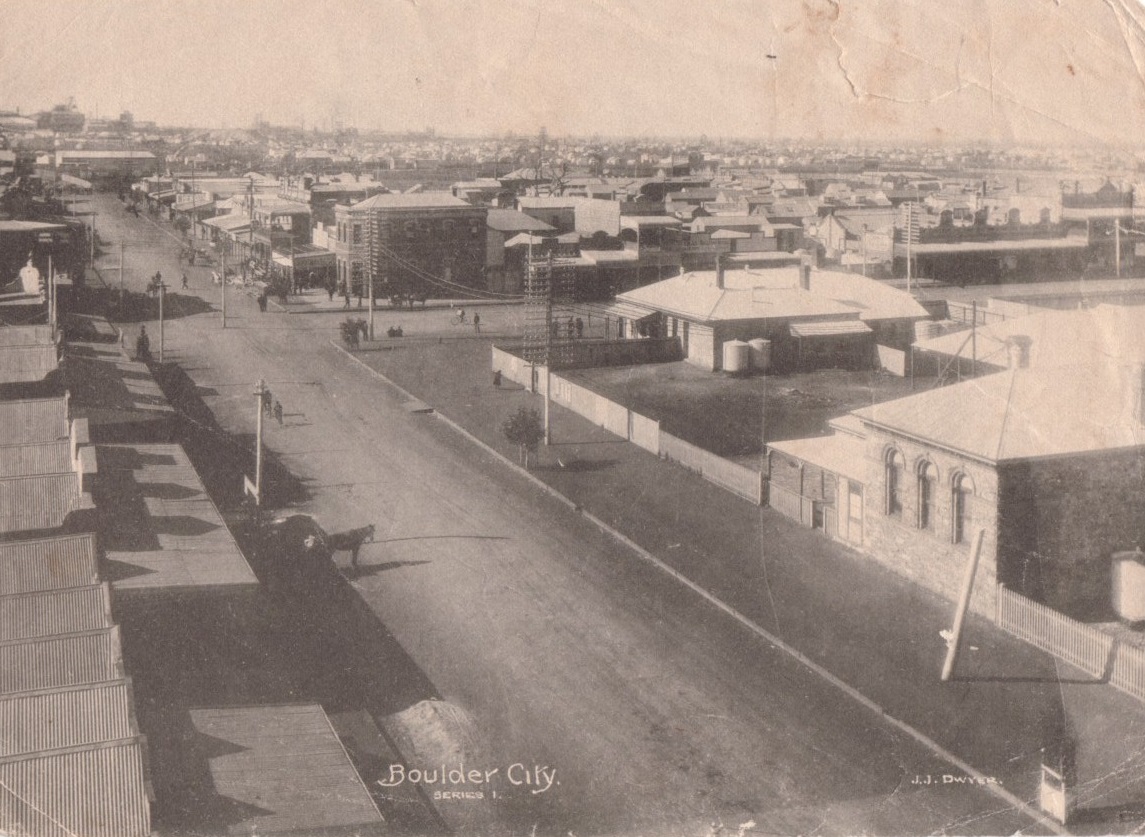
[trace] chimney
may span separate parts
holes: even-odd
[[[812,257],[808,252],[802,252],[799,270],[799,287],[805,291],[810,291],[811,287],[811,279]]]
[[[716,259],[716,285],[717,289],[721,290],[725,289],[725,278],[724,271],[723,254],[717,254]]]
[[[1024,335],[1013,335],[1007,341],[1009,364],[1009,370],[1029,368],[1031,337]]]

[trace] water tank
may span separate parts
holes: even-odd
[[[770,368],[771,354],[771,341],[761,338],[756,338],[748,341],[750,352],[750,360],[752,368],[761,371],[766,371]]]
[[[942,335],[942,327],[938,322],[929,320],[915,322],[915,342],[922,342]]]
[[[1129,622],[1145,622],[1145,554],[1138,550],[1114,553],[1112,557],[1112,607],[1120,618]]]
[[[750,348],[748,343],[736,339],[723,343],[723,361],[722,366],[724,371],[730,374],[742,374],[748,372],[750,368]]]

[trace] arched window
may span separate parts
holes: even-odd
[[[902,456],[896,449],[890,449],[885,455],[886,514],[892,516],[901,516],[903,507],[901,494],[902,484],[903,460]]]
[[[934,520],[934,490],[936,475],[936,470],[933,464],[925,460],[919,464],[917,472],[918,494],[918,528],[923,529],[932,529]]]
[[[951,484],[952,519],[951,540],[955,544],[964,542],[969,528],[970,515],[969,511],[970,499],[975,493],[973,482],[969,476],[963,473],[958,473],[953,478]]]

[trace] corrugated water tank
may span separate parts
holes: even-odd
[[[1138,550],[1114,553],[1112,557],[1112,607],[1120,618],[1129,622],[1145,622],[1145,554]]]
[[[751,368],[762,371],[766,371],[770,368],[771,358],[771,342],[763,338],[756,338],[748,341],[750,352]]]
[[[750,347],[748,343],[738,340],[730,340],[723,343],[723,360],[722,367],[724,371],[730,374],[741,374],[750,370]]]

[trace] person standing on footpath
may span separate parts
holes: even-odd
[[[480,334],[482,329],[480,327],[481,323],[480,314],[475,312],[473,318],[473,322],[475,333]]]
[[[273,415],[280,427],[283,423],[283,409],[281,403],[275,399],[273,407]]]

